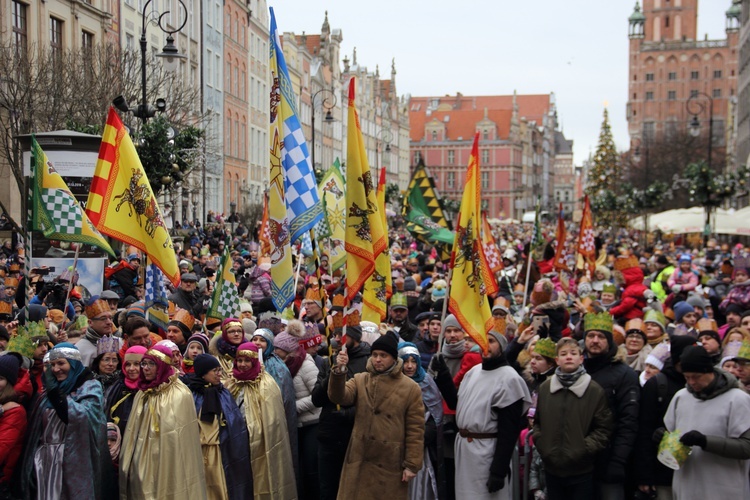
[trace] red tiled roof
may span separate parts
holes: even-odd
[[[382,96],[386,99],[390,99],[391,85],[392,81],[390,80],[380,80],[380,84],[381,92]]]
[[[424,137],[424,125],[437,118],[446,128],[446,138],[450,140],[456,140],[460,137],[464,140],[470,140],[475,133],[476,123],[484,119],[485,107],[489,119],[497,125],[499,138],[504,139],[508,137],[513,106],[513,96],[455,96],[412,97],[409,103],[409,111],[410,135],[412,141],[421,141]],[[540,95],[517,95],[517,103],[519,108],[518,119],[525,118],[529,121],[535,121],[539,124],[550,109],[550,94]],[[428,116],[426,112],[429,104],[433,99],[439,99],[439,107]],[[446,123],[445,116],[449,117]]]
[[[306,39],[306,48],[309,54],[314,55],[318,55],[320,50],[321,40],[321,34],[315,35],[305,35]],[[296,39],[298,45],[302,45],[302,35],[295,35]]]

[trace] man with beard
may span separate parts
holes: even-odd
[[[408,484],[422,468],[424,448],[424,409],[421,390],[418,384],[402,373],[403,362],[398,356],[398,337],[390,331],[373,342],[366,372],[357,374],[347,382],[349,357],[346,351],[339,352],[329,380],[328,395],[333,403],[355,407],[355,417],[353,431],[347,451],[339,485],[338,498],[375,497],[394,499],[407,497]]]
[[[202,302],[200,297],[196,290],[198,279],[194,273],[190,272],[181,274],[181,281],[179,287],[174,293],[170,295],[168,299],[181,309],[187,310],[194,317],[200,317],[202,313]]]
[[[91,362],[97,355],[97,343],[103,336],[113,336],[115,329],[113,321],[114,312],[110,308],[108,302],[94,295],[85,308],[85,314],[89,321],[89,325],[84,336],[76,345],[80,353],[82,365],[87,368],[90,367]],[[119,350],[122,344],[122,339],[116,338],[117,350]]]
[[[319,372],[312,394],[313,405],[322,408],[319,419],[318,436],[318,469],[321,500],[335,500],[338,492],[339,481],[347,448],[354,424],[355,408],[351,406],[345,407],[332,403],[328,397],[328,388],[331,366],[337,364],[337,355],[332,355],[332,362],[326,357]],[[349,314],[350,325],[347,326],[346,350],[349,360],[347,366],[347,380],[351,379],[358,373],[364,373],[371,353],[369,344],[361,342],[362,330],[357,319],[359,313],[355,311]],[[333,342],[336,349],[340,349],[343,329],[343,314],[338,314],[333,317]]]
[[[511,457],[521,431],[522,416],[531,404],[531,398],[525,382],[507,362],[503,353],[507,342],[503,333],[492,330],[488,336],[488,350],[482,356],[482,363],[469,370],[459,388],[456,412],[456,423],[459,430],[455,445],[455,462],[456,466],[455,485],[456,498],[495,499],[511,499],[510,474]]]
[[[406,296],[400,291],[392,295],[390,303],[390,324],[392,327],[404,341],[413,342],[417,334],[417,327],[409,321],[408,315],[409,311]]]

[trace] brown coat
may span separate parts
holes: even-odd
[[[354,499],[382,498],[390,500],[406,499],[408,494],[408,484],[401,481],[404,468],[416,473],[422,468],[424,447],[424,410],[421,390],[418,384],[402,374],[403,361],[399,358],[389,374],[377,375],[369,359],[366,372],[356,374],[352,379],[346,381],[346,373],[332,373],[329,380],[328,394],[331,401],[344,406],[355,405],[356,410],[354,427],[347,451],[338,491],[338,499]]]

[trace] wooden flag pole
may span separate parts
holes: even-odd
[[[64,317],[67,321],[67,308],[70,304],[70,293],[72,288],[72,284],[75,274],[79,256],[80,243],[76,244],[76,249],[70,278],[66,292],[66,299],[64,307]],[[60,329],[64,328],[70,322],[64,321]]]

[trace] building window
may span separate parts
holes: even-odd
[[[720,70],[714,70],[713,75],[714,79],[718,79],[722,78],[722,71]]]
[[[676,100],[676,91],[668,91],[667,98],[669,100]]]
[[[654,98],[653,92],[651,91],[647,91],[646,94],[646,100],[648,101],[652,101]]]
[[[89,50],[93,49],[94,43],[94,34],[84,30],[83,32],[82,30],[81,47],[85,50]]]
[[[27,5],[15,0],[12,2],[13,36],[13,42],[17,51],[22,51],[25,53],[27,49]]]
[[[671,80],[676,80],[677,75],[676,72],[669,72],[668,75],[668,79]]]
[[[482,164],[488,164],[490,161],[490,154],[489,150],[485,149],[486,150],[482,150],[482,160],[481,158]]]
[[[643,122],[643,140],[646,141],[653,140],[655,137],[655,122]]]
[[[125,38],[126,36],[126,48],[129,52],[130,51],[134,49],[135,43],[134,37],[132,34],[126,33]]]
[[[698,80],[699,78],[699,71],[691,71],[691,80]]]
[[[646,81],[654,81],[654,73],[646,73]]]
[[[422,158],[421,156],[421,152],[420,151],[416,151],[414,154],[414,164],[417,165],[418,165]]]
[[[489,138],[489,134],[488,130],[484,130],[483,133],[483,140],[488,140]]]
[[[690,92],[690,96],[691,98],[698,97],[698,90],[691,90]]]
[[[712,93],[712,97],[715,98],[721,98],[721,89],[713,89]]]
[[[447,188],[452,189],[455,187],[455,172],[448,172],[447,175]]]
[[[448,150],[447,157],[448,164],[453,165],[455,162],[455,151],[453,150]]]
[[[437,141],[437,133],[436,131],[432,131],[431,134],[432,141]]]
[[[50,16],[50,46],[54,57],[59,59],[62,55],[63,46],[62,43],[62,32],[63,21]]]

